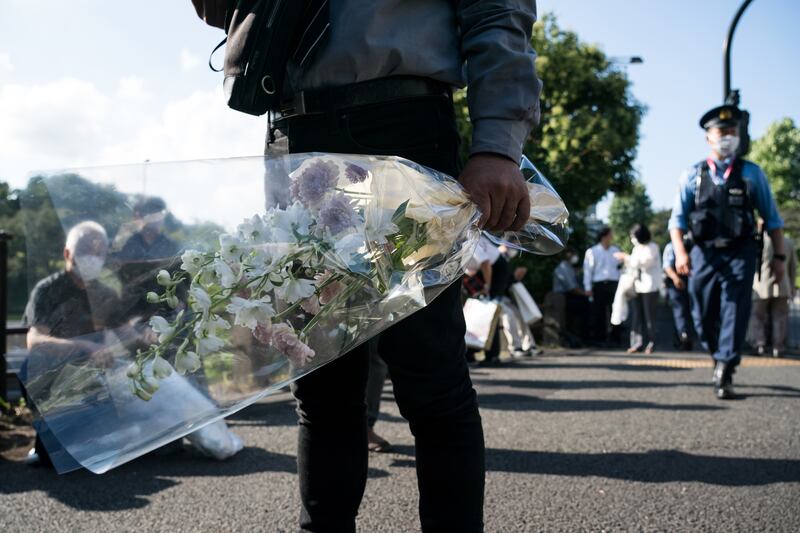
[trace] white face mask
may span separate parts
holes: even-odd
[[[572,256],[569,261],[572,265],[577,265],[579,261],[579,258],[576,256]]]
[[[85,255],[83,256],[76,256],[74,259],[77,272],[80,277],[83,281],[91,281],[99,277],[105,262],[103,257],[91,255]]]
[[[716,139],[712,139],[712,148],[724,158],[732,156],[738,148],[740,143],[740,138],[736,135],[726,135]]]

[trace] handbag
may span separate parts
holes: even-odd
[[[537,322],[543,318],[543,314],[522,282],[514,282],[510,288],[510,292],[516,304],[519,309],[526,324],[532,324]]]
[[[223,70],[224,74],[223,86],[228,106],[238,111],[258,116],[270,111],[278,110],[282,101],[287,67],[290,60],[300,68],[307,66],[310,60],[325,41],[330,27],[328,0],[192,0],[198,15],[210,25],[225,29],[227,36],[212,52],[212,56],[222,45],[226,44]],[[209,65],[212,70],[219,71],[213,67],[209,58]]]
[[[489,350],[500,315],[500,305],[496,302],[482,299],[468,298],[463,308],[466,325],[465,342],[468,348],[480,351]]]

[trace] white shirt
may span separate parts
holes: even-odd
[[[501,254],[497,246],[484,236],[481,236],[473,254],[473,255],[467,263],[465,269],[468,274],[473,275],[478,271],[483,263],[488,261],[492,266],[497,261]]]
[[[620,277],[619,261],[613,255],[621,250],[615,246],[611,246],[607,249],[598,243],[586,251],[583,264],[584,274],[584,288],[587,292],[592,290],[592,283],[603,281],[618,281]]]
[[[636,293],[648,293],[655,292],[659,290],[662,278],[662,271],[660,257],[660,251],[658,245],[652,241],[647,244],[636,244],[625,262],[625,266],[633,270],[635,278],[634,287]]]

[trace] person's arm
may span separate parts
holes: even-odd
[[[797,273],[797,258],[795,249],[793,244],[784,242],[787,255],[788,265],[787,272],[789,276],[789,281],[791,296],[794,297],[797,289],[796,285]]]
[[[675,269],[678,274],[686,276],[690,274],[691,267],[689,255],[684,245],[683,237],[688,231],[688,216],[694,204],[694,191],[692,185],[696,176],[697,168],[693,171],[685,172],[680,180],[678,196],[676,196],[668,226],[675,257]]]
[[[665,268],[664,269],[665,274],[671,279],[676,289],[681,290],[685,289],[685,284],[683,279],[679,276],[676,270],[670,266]]]
[[[481,270],[482,276],[484,280],[484,286],[482,290],[483,293],[488,295],[489,293],[492,281],[492,264],[488,260],[481,262]]]
[[[594,259],[591,247],[586,250],[584,259],[583,268],[583,280],[584,290],[588,296],[592,296],[592,283],[594,264]]]
[[[770,266],[775,278],[775,283],[778,284],[782,281],[786,271],[786,262],[789,260],[785,253],[784,241],[782,228],[767,230],[771,240],[772,240],[774,252],[772,261]],[[776,258],[775,255],[779,255],[783,257],[783,259]]]
[[[519,168],[523,145],[532,127],[537,123],[539,116],[539,96],[541,85],[535,71],[535,54],[530,45],[532,27],[536,19],[536,5],[534,0],[499,0],[492,2],[477,0],[461,0],[457,6],[461,53],[466,63],[467,87],[467,100],[473,133],[469,159],[459,179],[482,213],[481,223],[491,230],[520,229],[529,218],[530,206],[528,191]]]
[[[68,339],[56,337],[50,334],[50,330],[46,326],[40,325],[34,325],[29,328],[26,338],[27,349],[32,350],[46,345],[49,355],[61,357],[71,355],[79,351],[89,354],[98,354],[97,359],[103,363],[108,359],[103,351],[103,345],[86,340]]]

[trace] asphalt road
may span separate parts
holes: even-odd
[[[473,370],[487,438],[487,483],[485,513],[487,531],[798,531],[800,520],[800,360],[781,361],[748,359],[735,378],[742,399],[726,402],[714,400],[710,384],[711,368],[691,368],[706,364],[706,358],[696,354],[662,354],[652,357],[630,357],[617,353],[560,353],[530,360],[510,362],[499,368]],[[51,472],[27,467],[15,460],[0,460],[0,531],[293,531],[298,507],[295,470],[295,417],[289,395],[279,395],[238,414],[229,422],[248,447],[229,462],[217,463],[185,453],[168,457],[146,457],[101,476],[81,472],[59,477]],[[412,438],[386,386],[383,418],[376,429],[397,446],[395,453],[371,456],[369,479],[359,518],[360,531],[418,531],[417,498]]]

